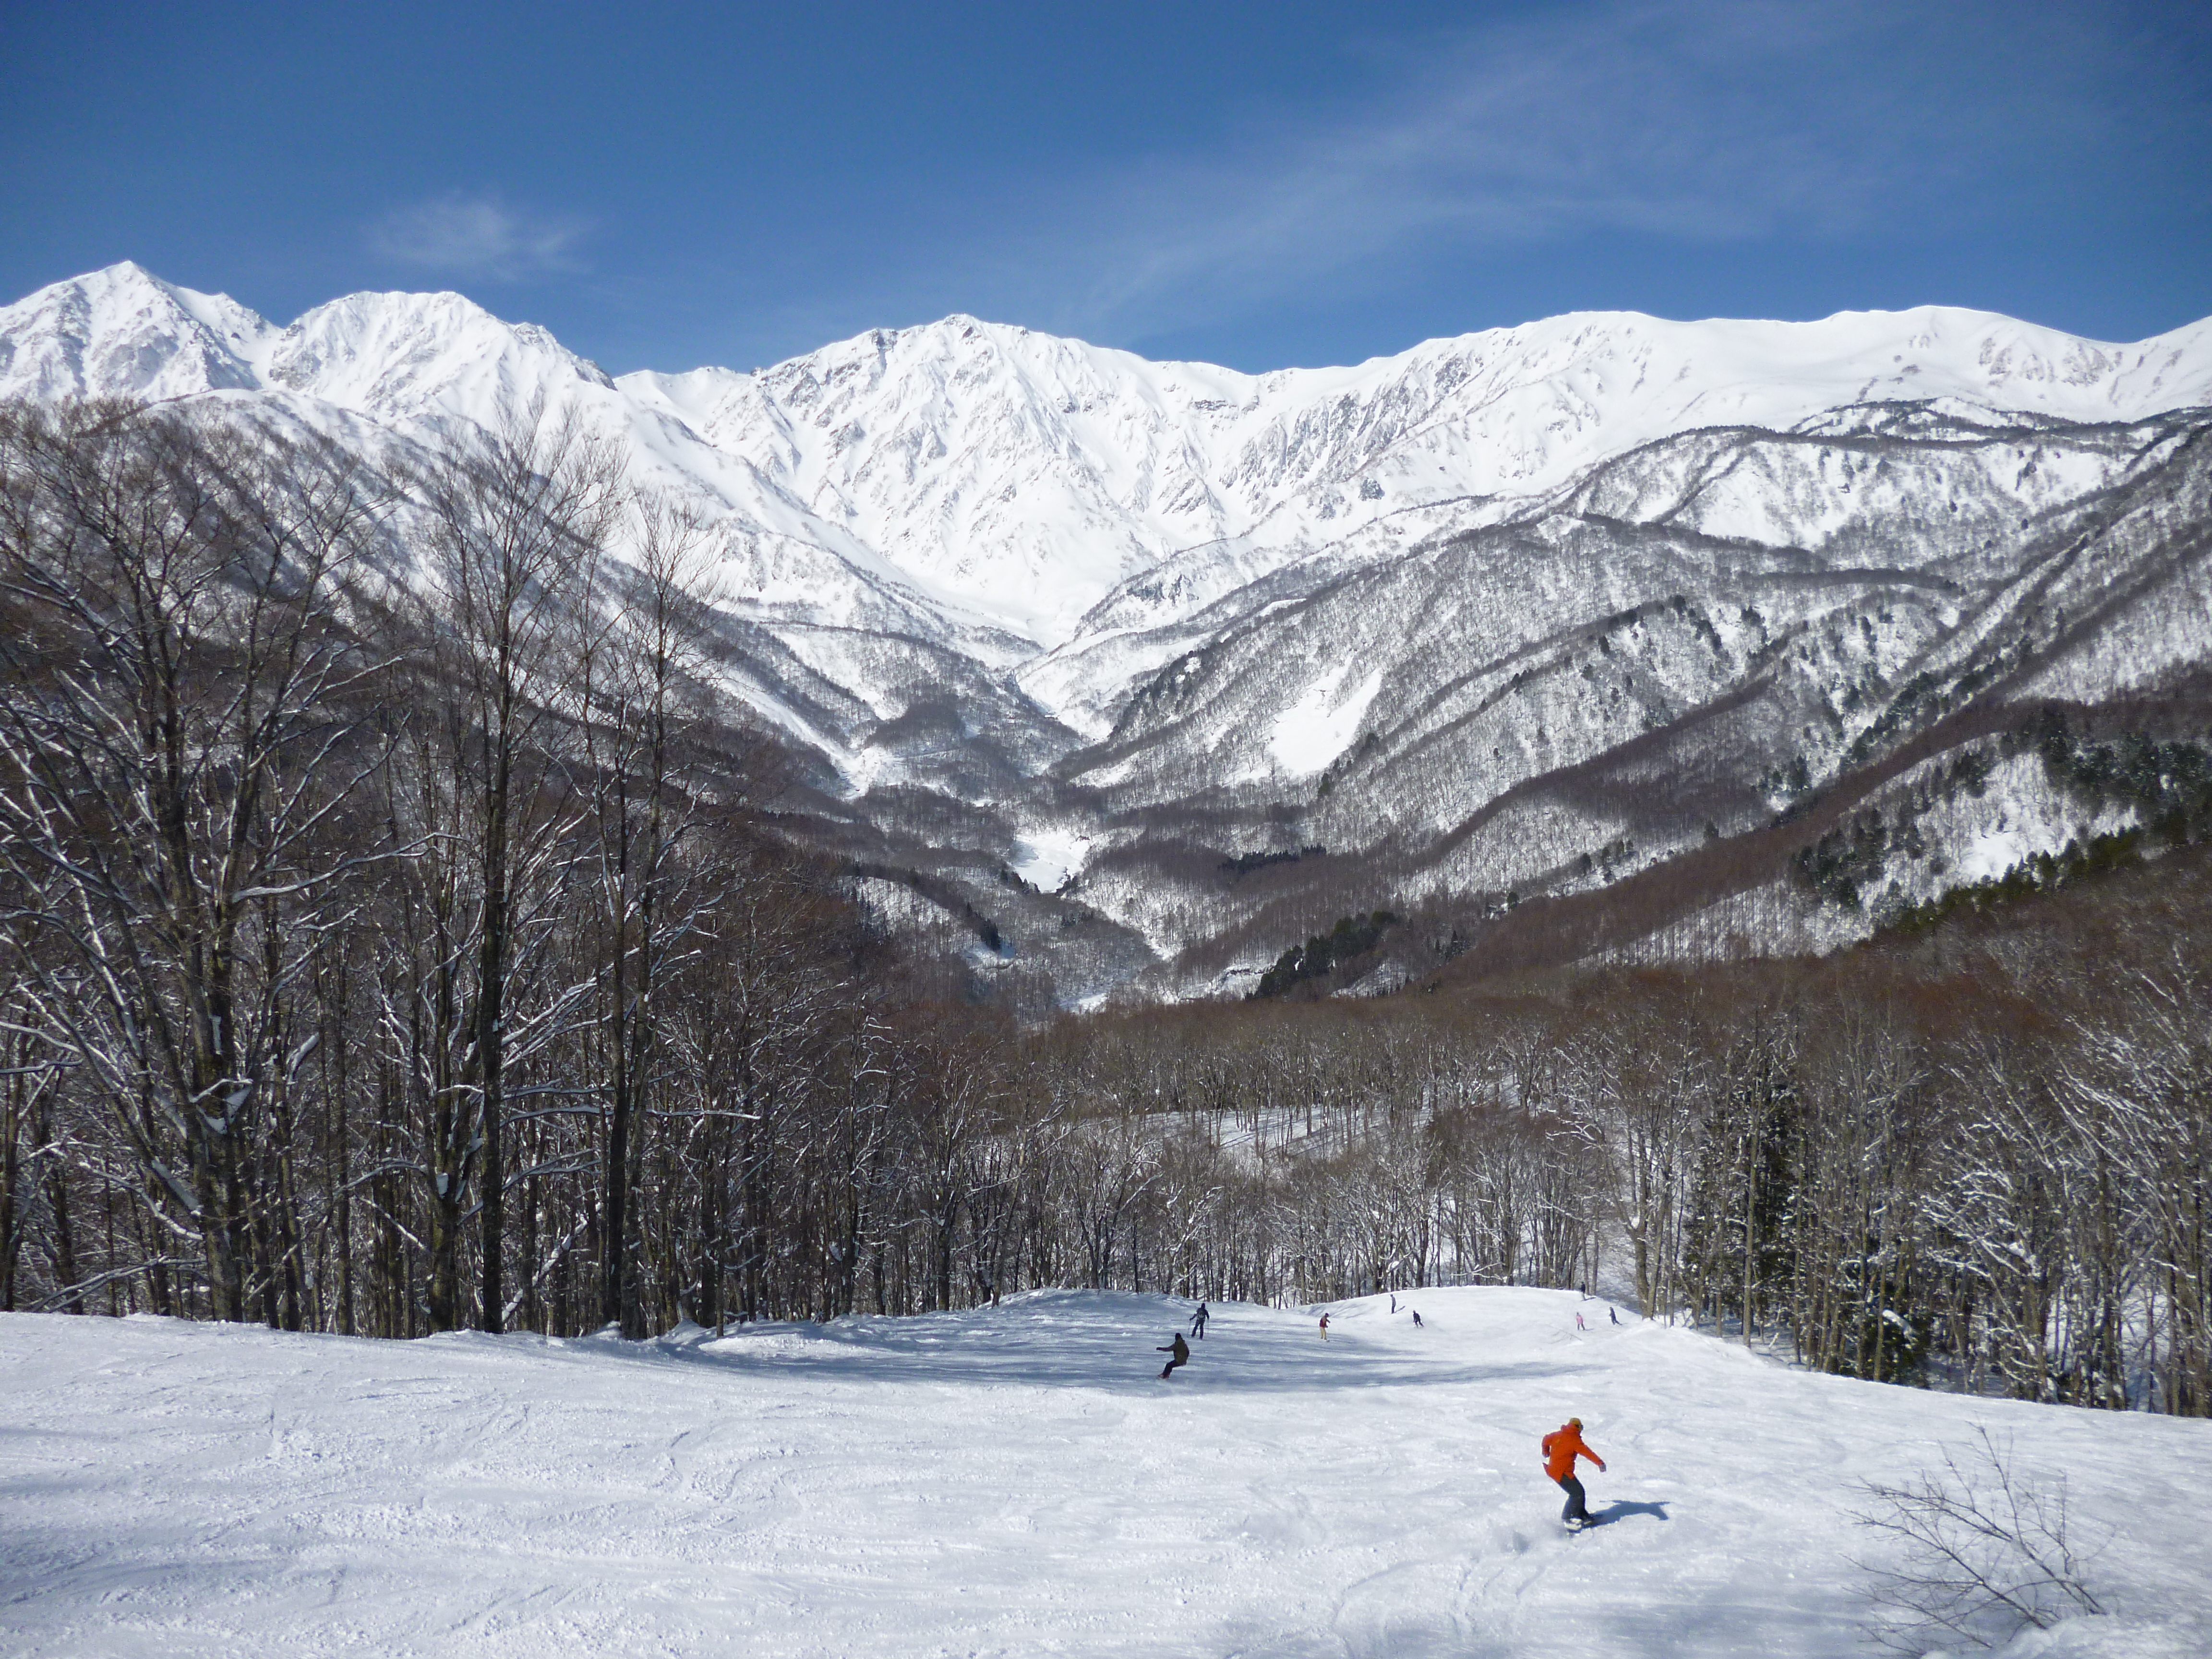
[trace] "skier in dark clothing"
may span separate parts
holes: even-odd
[[[1173,1334],[1170,1345],[1159,1347],[1156,1350],[1171,1355],[1161,1375],[1163,1381],[1170,1378],[1172,1372],[1176,1367],[1188,1364],[1189,1350],[1182,1335],[1179,1332]]]
[[[1609,1308],[1608,1311],[1610,1322],[1613,1325],[1618,1326],[1620,1322],[1618,1318],[1617,1309]]]
[[[1207,1304],[1202,1301],[1193,1317],[1191,1334],[1194,1340],[1203,1340],[1206,1326],[1210,1317]]]
[[[1423,1322],[1417,1310],[1412,1310],[1413,1322],[1416,1328],[1423,1327]]]

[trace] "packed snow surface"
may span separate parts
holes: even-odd
[[[1900,1479],[1984,1424],[2011,1441],[2017,1472],[2069,1481],[2077,1526],[2110,1540],[2092,1575],[2114,1614],[2027,1639],[2020,1654],[2185,1655],[2212,1650],[2212,1576],[2193,1516],[2212,1476],[2212,1423],[1978,1401],[1799,1373],[1691,1332],[1606,1319],[1604,1303],[1534,1290],[1454,1290],[1339,1304],[1325,1343],[1310,1314],[1223,1306],[1187,1368],[1164,1383],[1155,1352],[1190,1305],[1151,1296],[1042,1293],[964,1314],[753,1328],[720,1340],[691,1327],[653,1343],[454,1336],[399,1345],[157,1321],[0,1316],[0,1645],[14,1655],[1863,1655],[1858,1480]],[[1588,1475],[1593,1507],[1614,1522],[1580,1538],[1564,1534],[1536,1442],[1572,1412],[1611,1472]]]

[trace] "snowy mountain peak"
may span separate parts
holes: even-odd
[[[267,320],[222,295],[206,295],[168,283],[128,261],[49,286],[0,311],[0,396],[46,399],[85,396],[125,396],[156,401],[222,390],[257,388],[260,381],[251,364],[274,331]]]
[[[489,421],[535,397],[583,408],[654,473],[696,492],[751,538],[799,539],[959,612],[1051,648],[1097,627],[1158,623],[1320,546],[1488,500],[1494,515],[1541,498],[1607,457],[1687,428],[1735,425],[1787,429],[1844,405],[1949,398],[1970,407],[2102,421],[2212,400],[2212,323],[2127,347],[2088,341],[1984,313],[1942,307],[1839,314],[1816,322],[1668,321],[1634,313],[1581,313],[1429,343],[1348,368],[1291,368],[1257,376],[1203,363],[1167,362],[958,313],[911,328],[871,331],[747,375],[717,369],[609,377],[535,325],[507,323],[458,294],[356,294],[317,307],[280,332],[234,301],[175,288],[128,264],[52,286],[0,313],[0,393],[175,397],[222,390],[278,390],[401,427]]]
[[[1358,562],[1438,530],[1524,514],[1606,460],[1679,433],[1712,427],[1838,430],[1837,410],[1903,402],[2081,421],[2123,420],[2212,400],[2212,320],[2129,346],[2086,340],[1987,313],[1939,307],[1839,314],[1814,322],[1670,321],[1634,313],[1579,313],[1427,343],[1352,366],[1249,374],[1204,363],[1163,362],[959,313],[911,328],[872,330],[749,374],[713,368],[609,377],[535,325],[505,322],[459,294],[356,293],[313,309],[281,332],[229,299],[178,289],[127,263],[51,287],[0,313],[0,394],[179,397],[217,391],[280,392],[399,429],[490,422],[540,396],[625,445],[641,474],[692,496],[723,521],[739,592],[756,593],[780,622],[890,627],[979,649],[998,672],[1020,641],[1057,655],[1023,672],[1027,694],[1096,733],[1117,690],[1076,687],[1093,665],[1071,664],[1094,640],[1168,625],[1322,550]]]
[[[228,299],[173,287],[128,264],[54,285],[0,312],[0,394],[255,399],[353,446],[400,448],[544,402],[626,455],[633,477],[690,502],[712,524],[725,611],[724,687],[818,762],[809,779],[892,839],[920,833],[902,800],[952,796],[975,877],[960,902],[1020,933],[1009,904],[1034,904],[1032,939],[1076,940],[1099,985],[1169,957],[1193,985],[1241,986],[1237,963],[1188,954],[1231,920],[1265,957],[1346,909],[1457,894],[1571,893],[1759,820],[1892,743],[2001,663],[2016,684],[2081,702],[2154,690],[2204,659],[2202,555],[2168,531],[2203,523],[2212,319],[2131,345],[2087,340],[1987,313],[1936,307],[1795,322],[1663,319],[1633,313],[1582,313],[1425,343],[1352,366],[1250,373],[1167,362],[964,315],[860,334],[760,370],[605,374],[538,325],[505,321],[458,294],[356,293],[277,329]],[[1928,826],[1929,866],[1966,869],[1980,822]],[[1103,932],[1070,933],[1037,882],[1077,899]],[[2051,810],[2050,847],[2115,828]],[[1902,872],[1885,891],[1918,902],[1936,877]],[[1998,809],[2035,805],[2013,779]]]
[[[458,293],[359,293],[307,312],[273,343],[263,368],[264,382],[380,418],[437,422],[451,418],[483,422],[541,392],[557,405],[582,386],[611,392],[614,383],[598,366],[568,351],[538,325],[506,323]]]

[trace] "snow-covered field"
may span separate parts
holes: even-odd
[[[1306,1315],[1224,1306],[1188,1369],[1162,1383],[1154,1352],[1188,1305],[1150,1297],[1046,1292],[963,1315],[754,1329],[720,1341],[693,1329],[651,1343],[463,1336],[386,1344],[155,1321],[0,1315],[0,1650],[12,1655],[1864,1655],[1859,1480],[1899,1480],[1983,1424],[2011,1438],[2021,1472],[2068,1480],[2077,1523],[2110,1539],[2090,1577],[2114,1614],[2023,1640],[2021,1655],[2199,1656],[2212,1651],[2212,1559],[2200,1512],[2212,1475],[2212,1424],[1967,1400],[1797,1373],[1686,1330],[1606,1322],[1604,1304],[1530,1289],[1419,1292],[1424,1329],[1378,1298],[1340,1304],[1325,1344]],[[1588,1484],[1616,1524],[1567,1538],[1535,1443],[1571,1412],[1612,1468]]]

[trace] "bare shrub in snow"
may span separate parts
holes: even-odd
[[[1869,1483],[1863,1491],[1875,1506],[1855,1518],[1896,1546],[1883,1559],[1858,1564],[1874,1577],[1873,1600],[1890,1614],[1876,1630],[1876,1638],[1894,1650],[1923,1654],[1957,1639],[1995,1648],[2027,1628],[2046,1629],[2069,1617],[2106,1611],[2085,1581],[2089,1558],[2070,1533],[2065,1484],[2037,1481],[2014,1470],[2010,1443],[1978,1428],[1974,1443],[1964,1448],[1942,1447],[1941,1462],[1900,1486]]]

